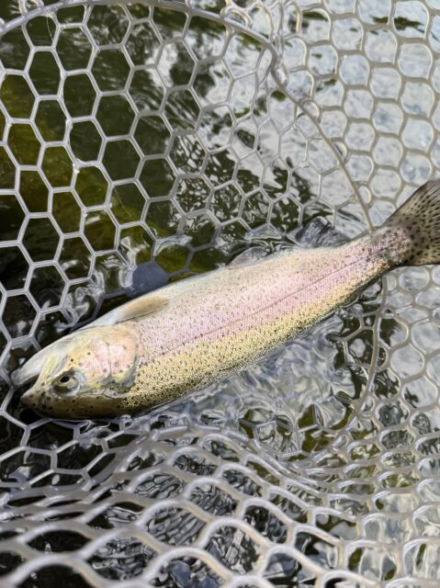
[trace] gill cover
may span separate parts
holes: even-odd
[[[168,306],[169,302],[166,297],[153,294],[147,294],[129,302],[107,313],[89,325],[84,327],[75,333],[67,336],[51,344],[36,354],[22,367],[11,375],[14,386],[20,387],[36,379],[44,369],[45,374],[50,373],[56,373],[63,361],[63,354],[71,344],[75,342],[78,333],[87,334],[89,342],[101,334],[94,330],[99,327],[110,327],[130,321],[135,321],[141,318],[154,315]]]

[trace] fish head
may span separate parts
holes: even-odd
[[[37,413],[58,418],[86,418],[112,416],[120,413],[123,398],[127,395],[134,382],[138,361],[136,334],[126,326],[118,325],[110,327],[92,327],[83,329],[52,344],[35,355],[17,372],[13,376],[14,385],[21,386],[37,378],[31,388],[22,395],[21,401]]]

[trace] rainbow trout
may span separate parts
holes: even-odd
[[[227,267],[166,286],[115,309],[89,325],[41,350],[12,376],[17,387],[37,380],[22,397],[22,402],[39,413],[60,418],[80,418],[113,416],[136,412],[172,400],[248,365],[348,302],[368,283],[397,266],[440,263],[440,180],[429,182],[417,190],[405,204],[392,215],[384,225],[369,234],[338,247],[286,251],[255,260],[251,250]]]

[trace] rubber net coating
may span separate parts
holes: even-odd
[[[55,422],[24,411],[10,386],[9,373],[39,348],[133,296],[179,278],[216,268],[253,243],[263,244],[269,252],[296,241],[300,229],[318,217],[351,238],[382,222],[411,191],[439,169],[440,2],[355,0],[245,2],[108,2],[12,0],[1,4],[0,75],[0,233],[1,457],[0,585],[7,587],[89,586],[250,587],[290,586],[419,588],[438,585],[440,577],[439,380],[439,268],[397,270],[363,294],[358,301],[250,370],[142,417],[99,422]]]

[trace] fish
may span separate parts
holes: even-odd
[[[11,376],[17,388],[34,382],[21,398],[23,404],[39,414],[64,419],[101,418],[138,413],[173,400],[249,366],[290,339],[299,335],[340,307],[353,301],[363,288],[396,267],[440,263],[440,180],[433,180],[420,187],[383,225],[366,234],[338,246],[305,249],[291,248],[267,256],[252,247],[225,267],[164,286],[114,309],[90,324],[40,350]]]

